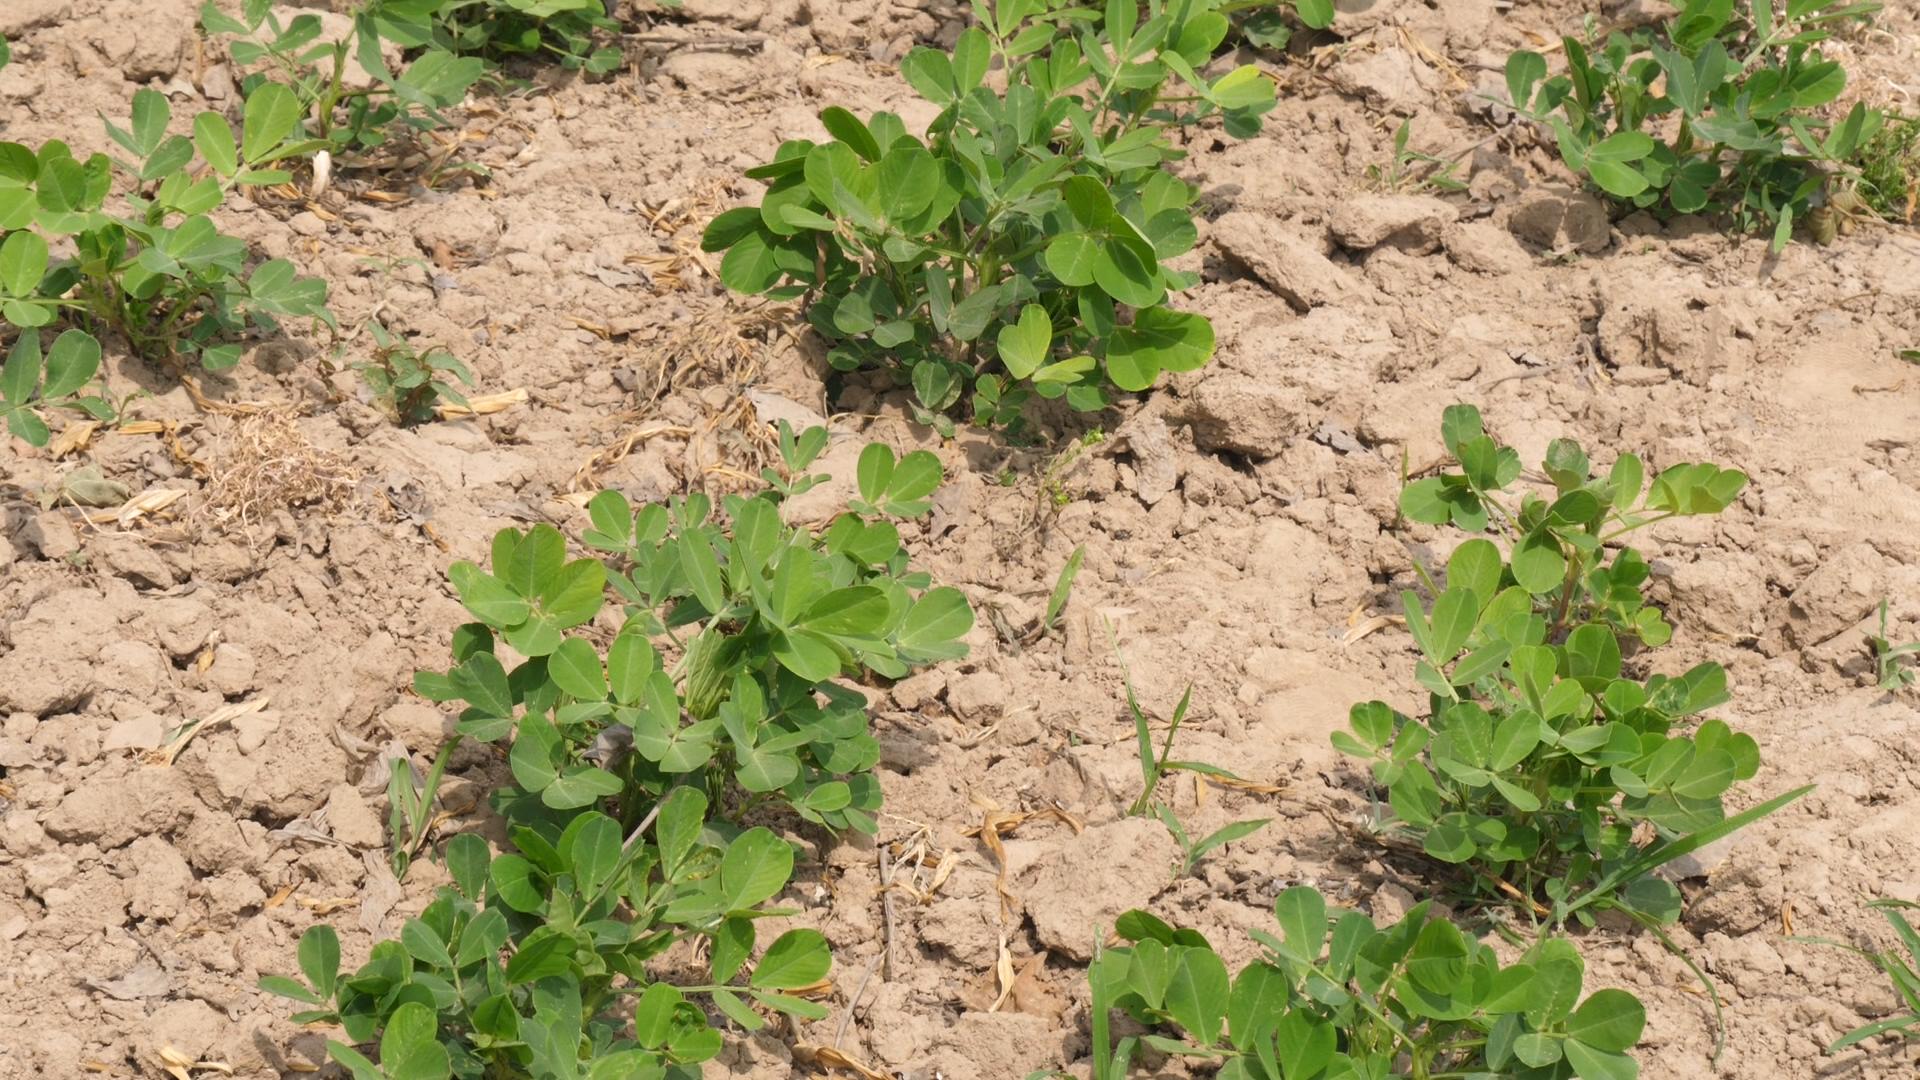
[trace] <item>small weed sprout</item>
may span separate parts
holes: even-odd
[[[1920,642],[1895,645],[1888,639],[1889,618],[1887,601],[1883,598],[1878,607],[1879,630],[1869,640],[1877,671],[1877,685],[1882,691],[1895,692],[1920,681],[1920,671],[1904,659],[1920,653]]]
[[[370,359],[354,365],[383,409],[399,424],[410,425],[432,420],[436,414],[435,407],[442,402],[466,408],[469,401],[443,376],[450,375],[469,389],[475,384],[470,369],[448,350],[436,345],[418,353],[404,338],[393,335],[378,323],[369,322],[366,327],[375,344]]]
[[[1370,183],[1386,192],[1397,193],[1408,190],[1450,192],[1464,191],[1468,186],[1455,175],[1460,163],[1459,157],[1449,159],[1409,148],[1412,121],[1409,117],[1398,126],[1393,139],[1393,155],[1388,165],[1367,165],[1365,174]]]

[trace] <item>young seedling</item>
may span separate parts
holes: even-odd
[[[1920,653],[1920,642],[1895,645],[1888,639],[1888,605],[1884,598],[1879,605],[1879,633],[1869,639],[1877,670],[1877,685],[1883,691],[1894,692],[1920,681],[1920,671],[1904,661],[1906,657]]]
[[[1231,823],[1196,841],[1192,839],[1169,804],[1157,803],[1153,808],[1156,815],[1167,828],[1181,850],[1176,877],[1184,877],[1190,874],[1196,863],[1209,852],[1226,844],[1251,836],[1269,823],[1271,819],[1252,819]]]
[[[242,0],[231,15],[215,0],[208,0],[201,12],[201,26],[210,38],[231,38],[226,45],[236,67],[247,72],[239,88],[251,108],[254,96],[275,87],[289,102],[300,131],[289,156],[312,158],[323,153],[330,164],[348,169],[373,164],[378,153],[446,125],[440,111],[460,103],[487,68],[482,59],[456,55],[438,29],[439,10],[451,6],[448,0],[364,0],[352,11],[353,31],[337,40],[322,41],[323,26],[317,14],[300,12],[284,22],[271,0]],[[382,53],[387,43],[418,52],[401,73],[391,70]],[[364,79],[350,78],[349,62],[363,69]]]
[[[1301,885],[1281,892],[1273,908],[1280,933],[1252,932],[1266,954],[1234,974],[1199,932],[1174,928],[1143,910],[1121,915],[1115,929],[1130,945],[1099,951],[1089,973],[1093,1004],[1094,1078],[1122,1080],[1141,1044],[1163,1053],[1220,1062],[1220,1076],[1244,1080],[1394,1076],[1425,1080],[1470,1076],[1528,1076],[1615,1080],[1638,1075],[1631,1051],[1641,1037],[1646,1017],[1640,1001],[1625,990],[1603,989],[1581,998],[1585,964],[1570,941],[1545,937],[1511,965],[1443,919],[1429,919],[1430,903],[1419,903],[1396,924],[1378,929],[1365,913],[1331,910],[1319,892]],[[1148,1031],[1111,1046],[1107,1012],[1121,1008]]]
[[[475,384],[470,370],[447,349],[433,345],[424,352],[416,352],[405,339],[394,336],[378,323],[368,322],[367,329],[375,345],[370,360],[354,365],[382,407],[398,424],[409,425],[425,422],[435,418],[435,406],[443,402],[463,407],[468,405],[467,399],[442,375],[451,375],[469,389]]]
[[[453,837],[444,854],[453,883],[350,978],[339,978],[337,940],[322,926],[301,942],[303,981],[272,977],[262,987],[314,1007],[295,1020],[340,1024],[347,1039],[328,1043],[330,1054],[359,1080],[441,1080],[453,1076],[675,1077],[721,1052],[721,1039],[695,995],[748,1031],[765,1025],[764,1010],[818,1020],[827,1010],[804,995],[820,988],[831,963],[824,937],[809,929],[782,933],[749,969],[761,918],[793,912],[765,907],[789,882],[794,848],[764,827],[744,828],[742,819],[767,804],[829,829],[873,832],[880,798],[864,696],[834,680],[843,674],[903,676],[912,666],[963,655],[973,616],[961,594],[909,569],[892,516],[923,515],[942,476],[934,456],[872,446],[861,456],[857,508],[817,534],[781,523],[776,492],[724,500],[719,510],[701,494],[633,510],[616,492],[592,500],[587,545],[612,557],[569,559],[565,537],[549,524],[496,534],[488,567],[456,562],[448,574],[474,621],[453,631],[453,668],[416,674],[415,689],[432,701],[461,701],[460,736],[504,744],[511,783],[492,795],[511,849],[496,853],[472,833]],[[395,772],[396,852],[417,849],[431,827],[432,792],[451,746],[422,790]],[[649,962],[677,944],[697,942],[710,978],[694,986],[659,982]],[[611,590],[626,602],[625,622],[609,642],[589,631]],[[797,463],[821,439],[810,431],[793,439]]]
[[[439,821],[435,808],[447,765],[461,738],[457,735],[441,748],[423,782],[417,782],[411,762],[401,755],[390,760],[388,793],[389,805],[390,866],[396,879],[404,881],[412,861],[425,844],[429,834]]]
[[[214,372],[237,364],[247,329],[276,333],[280,317],[310,317],[332,326],[324,281],[299,277],[290,262],[275,259],[249,266],[247,244],[219,232],[209,215],[237,187],[280,183],[288,176],[273,165],[292,152],[289,141],[299,116],[287,92],[264,92],[248,102],[240,139],[220,115],[205,111],[194,118],[191,137],[171,132],[173,113],[166,95],[145,88],[134,93],[129,127],[107,121],[107,136],[130,160],[98,154],[79,161],[65,143],[52,140],[38,149],[0,141],[0,318],[17,331],[0,384],[9,431],[40,445],[50,437],[42,408],[74,408],[97,420],[112,420],[115,411],[105,394],[79,394],[98,372],[101,348],[92,334],[71,323],[112,329],[143,359],[175,370],[188,357]],[[116,187],[126,191],[127,215],[107,212],[107,198]],[[42,328],[58,334],[42,356]]]
[[[827,359],[837,370],[886,369],[914,391],[922,420],[950,430],[949,411],[967,407],[979,423],[1015,424],[1033,394],[1088,411],[1105,408],[1114,392],[1146,391],[1166,371],[1193,371],[1211,358],[1215,333],[1206,318],[1169,307],[1169,298],[1198,278],[1169,264],[1198,241],[1190,206],[1198,192],[1161,167],[1183,155],[1171,141],[1172,128],[1217,118],[1234,135],[1252,134],[1274,102],[1273,82],[1249,65],[1210,79],[1199,74],[1229,30],[1229,19],[1206,4],[1154,5],[1144,22],[1133,0],[1110,0],[1101,19],[1036,0],[975,3],[979,24],[965,31],[950,52],[916,48],[903,61],[903,74],[915,91],[942,110],[921,139],[890,111],[863,120],[836,106],[820,114],[830,142],[790,141],[748,176],[769,183],[760,205],[729,210],[709,225],[702,246],[723,255],[719,276],[733,291],[805,300],[809,322],[831,345]],[[995,65],[1006,73],[1005,88],[985,77]]]
[[[1806,219],[1832,175],[1858,181],[1864,153],[1885,127],[1885,115],[1858,103],[1838,123],[1829,123],[1819,110],[1842,96],[1848,76],[1839,62],[1824,58],[1818,46],[1840,25],[1867,18],[1883,6],[1875,0],[1794,0],[1778,12],[1774,0],[1683,0],[1674,19],[1659,27],[1561,40],[1567,71],[1549,79],[1546,57],[1525,49],[1510,56],[1505,72],[1514,109],[1552,128],[1565,164],[1624,205],[1664,213],[1726,215],[1740,230],[1769,229],[1775,251],[1787,244],[1796,222]]]
[[[1412,119],[1407,119],[1400,124],[1394,135],[1392,160],[1387,166],[1369,165],[1364,172],[1371,183],[1386,191],[1396,193],[1411,189],[1417,191],[1427,190],[1449,192],[1466,190],[1467,185],[1453,174],[1459,165],[1459,158],[1449,159],[1409,148]]]
[[[1051,592],[1041,623],[1041,633],[1049,632],[1056,624],[1070,597],[1073,583],[1083,562],[1085,550],[1083,545],[1076,547],[1063,567]]]
[[[1645,875],[1661,862],[1754,819],[1755,811],[1726,817],[1721,796],[1759,770],[1758,745],[1722,721],[1693,719],[1729,699],[1724,669],[1708,662],[1679,674],[1633,679],[1625,671],[1623,641],[1658,648],[1673,630],[1642,592],[1651,572],[1644,558],[1620,542],[1635,531],[1674,517],[1719,513],[1738,497],[1747,477],[1710,464],[1679,464],[1648,477],[1640,458],[1624,453],[1602,474],[1572,440],[1554,440],[1541,467],[1550,491],[1512,493],[1522,471],[1518,454],[1489,437],[1477,410],[1461,404],[1444,411],[1442,438],[1461,471],[1413,481],[1401,493],[1400,512],[1413,521],[1497,536],[1467,539],[1452,551],[1441,583],[1422,567],[1431,599],[1406,590],[1401,597],[1408,628],[1421,654],[1414,676],[1429,693],[1427,714],[1414,719],[1376,700],[1352,708],[1349,731],[1333,733],[1336,748],[1369,760],[1395,817],[1432,858],[1468,869],[1472,893],[1491,903],[1517,901],[1531,917],[1591,919],[1588,907],[1615,906],[1659,924],[1677,918],[1681,898],[1672,883]],[[1756,808],[1765,813],[1804,793],[1804,789]]]
[[[1819,938],[1798,939],[1844,948],[1866,958],[1875,964],[1890,981],[1906,1012],[1864,1025],[1845,1034],[1826,1049],[1830,1055],[1883,1034],[1896,1033],[1903,1039],[1920,1039],[1920,937],[1903,912],[1920,909],[1920,905],[1895,899],[1873,901],[1869,904],[1885,917],[1895,932],[1905,955],[1898,949],[1871,951],[1841,942]]]

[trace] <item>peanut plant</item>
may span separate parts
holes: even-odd
[[[1203,936],[1136,910],[1119,917],[1115,930],[1130,944],[1098,952],[1091,969],[1094,1080],[1122,1080],[1142,1044],[1161,1053],[1218,1061],[1223,1080],[1342,1080],[1394,1076],[1423,1080],[1465,1076],[1518,1076],[1617,1080],[1637,1076],[1637,1064],[1628,1053],[1641,1037],[1646,1015],[1636,996],[1610,988],[1581,997],[1585,963],[1566,938],[1543,938],[1511,965],[1443,919],[1429,919],[1431,903],[1421,902],[1390,928],[1378,929],[1365,913],[1331,911],[1319,891],[1300,885],[1281,892],[1273,908],[1280,935],[1253,931],[1266,953],[1233,975]],[[1110,1013],[1116,1007],[1150,1029],[1113,1043]]]
[[[234,366],[242,352],[241,336],[250,328],[277,333],[279,318],[307,317],[332,325],[324,281],[299,276],[290,262],[276,259],[249,266],[247,244],[220,231],[209,216],[236,187],[278,183],[288,176],[275,165],[295,151],[289,144],[297,119],[294,100],[282,87],[248,101],[240,139],[220,115],[206,111],[193,118],[191,137],[171,131],[172,109],[165,95],[145,88],[134,94],[129,127],[106,122],[107,134],[127,160],[96,154],[82,161],[57,139],[36,149],[0,141],[0,318],[17,331],[0,383],[9,430],[31,444],[44,444],[50,435],[41,408],[73,408],[100,420],[112,419],[113,408],[104,394],[78,395],[98,372],[102,334],[115,333],[141,358],[172,368],[189,357],[211,372]],[[125,214],[108,213],[106,201],[117,180],[128,186]],[[40,333],[64,326],[44,353]]]
[[[722,1048],[694,994],[749,1031],[766,1023],[759,1009],[818,1019],[826,1010],[796,994],[824,979],[830,962],[824,938],[809,929],[781,934],[737,985],[757,944],[756,924],[792,874],[793,848],[765,827],[743,827],[749,816],[783,812],[831,830],[875,831],[881,794],[872,770],[879,756],[861,693],[831,681],[844,674],[903,675],[914,665],[963,655],[973,613],[960,593],[909,569],[893,518],[925,514],[942,475],[934,455],[869,446],[861,456],[854,508],[818,535],[780,523],[779,499],[818,478],[804,472],[827,442],[819,431],[783,434],[787,478],[776,490],[723,500],[724,526],[704,494],[634,509],[613,491],[594,499],[585,544],[611,557],[568,559],[565,538],[550,524],[496,535],[488,568],[456,561],[448,575],[474,621],[455,630],[451,670],[416,674],[415,689],[429,700],[464,702],[455,737],[505,743],[512,784],[492,793],[514,850],[495,854],[475,835],[455,836],[444,854],[455,884],[347,980],[337,978],[338,941],[322,926],[301,943],[302,981],[271,977],[262,987],[316,1007],[295,1020],[338,1023],[348,1036],[329,1051],[360,1080],[439,1080],[447,1076],[676,1077]],[[678,942],[701,939],[711,978],[695,987],[655,981],[645,963]],[[609,641],[591,630],[611,592],[625,602],[624,619]],[[378,1041],[377,1064],[357,1048]],[[669,667],[658,645],[679,652]]]
[[[290,153],[307,158],[323,153],[346,169],[373,162],[372,154],[446,125],[440,111],[459,103],[487,69],[482,59],[457,55],[447,48],[427,48],[434,42],[434,14],[445,0],[368,0],[353,10],[353,33],[333,41],[322,40],[323,24],[316,13],[300,13],[283,22],[271,0],[244,0],[231,15],[214,0],[208,0],[201,13],[201,26],[209,36],[224,39],[235,66],[245,72],[239,87],[250,108],[254,96],[275,87],[293,101],[299,136]],[[419,53],[397,74],[382,55],[384,41]],[[357,79],[349,71],[350,58],[364,73]]]
[[[1168,298],[1198,278],[1169,264],[1195,246],[1194,190],[1162,167],[1184,155],[1169,138],[1175,128],[1217,116],[1234,135],[1251,134],[1274,101],[1273,84],[1251,65],[1210,80],[1197,74],[1229,30],[1227,17],[1197,4],[1168,5],[1112,0],[1094,33],[1076,9],[1048,10],[1040,0],[1005,0],[991,7],[975,2],[979,25],[966,30],[950,53],[920,47],[904,58],[903,73],[916,92],[942,109],[922,140],[889,111],[864,120],[836,106],[820,114],[831,141],[791,140],[748,176],[769,183],[760,206],[731,209],[712,222],[704,237],[705,250],[724,253],[720,277],[735,292],[805,300],[810,325],[830,343],[829,360],[840,371],[879,367],[912,387],[922,419],[950,428],[944,414],[965,404],[977,422],[1014,424],[1034,394],[1089,411],[1105,407],[1114,391],[1145,391],[1166,371],[1191,371],[1209,361],[1215,336],[1206,318],[1169,307]],[[987,71],[997,63],[1008,73],[1004,91],[986,84]]]
[[[410,425],[433,419],[436,404],[443,402],[465,407],[468,400],[445,376],[451,376],[470,389],[474,379],[466,365],[445,348],[433,345],[420,352],[404,339],[395,336],[377,323],[369,323],[367,329],[375,345],[368,360],[354,365],[383,409],[398,423]]]
[[[1804,790],[1729,819],[1721,799],[1736,783],[1754,777],[1760,764],[1756,741],[1719,720],[1694,720],[1728,699],[1725,671],[1707,662],[1676,676],[1631,677],[1625,664],[1631,649],[1657,647],[1670,639],[1672,629],[1642,593],[1650,568],[1622,539],[1649,524],[1676,517],[1719,513],[1740,494],[1747,477],[1710,464],[1676,464],[1649,478],[1639,457],[1623,453],[1603,475],[1571,440],[1554,440],[1541,467],[1551,496],[1527,492],[1511,502],[1521,459],[1486,435],[1477,409],[1457,405],[1445,410],[1442,438],[1461,471],[1414,481],[1401,493],[1401,510],[1411,520],[1500,537],[1468,539],[1455,548],[1427,601],[1409,589],[1401,598],[1408,628],[1421,653],[1415,677],[1430,694],[1426,716],[1411,718],[1376,700],[1353,707],[1348,731],[1333,733],[1336,748],[1371,761],[1375,781],[1387,788],[1396,826],[1412,833],[1431,858],[1471,869],[1475,896],[1509,898],[1557,923],[1597,905],[1618,907],[1661,924],[1677,917],[1681,901],[1676,887],[1645,872],[1798,797]]]
[[[1776,251],[1790,239],[1793,227],[1829,196],[1828,185],[1849,190],[1859,182],[1861,150],[1874,142],[1886,118],[1858,103],[1839,122],[1829,122],[1819,111],[1843,94],[1848,76],[1839,62],[1823,58],[1818,46],[1839,25],[1869,17],[1883,5],[1845,0],[1790,0],[1776,13],[1774,0],[1685,0],[1665,27],[1561,39],[1567,71],[1548,79],[1546,58],[1526,49],[1511,55],[1505,73],[1514,109],[1553,128],[1565,164],[1624,205],[1663,212],[1723,214],[1742,230],[1769,228]]]

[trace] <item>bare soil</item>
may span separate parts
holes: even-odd
[[[786,138],[820,134],[818,108],[911,108],[894,62],[914,42],[951,42],[965,6],[945,0],[691,0],[681,13],[628,12],[652,31],[617,77],[589,82],[544,70],[460,113],[461,153],[489,170],[426,189],[408,175],[347,179],[315,202],[266,194],[222,211],[225,227],[329,280],[344,326],[375,317],[466,358],[488,393],[525,390],[525,401],[485,416],[401,429],[373,408],[347,363],[366,356],[366,338],[266,340],[197,407],[176,378],[112,354],[108,373],[146,433],[102,432],[62,457],[9,445],[0,473],[0,1077],[163,1076],[162,1047],[250,1078],[312,1072],[325,1050],[255,980],[293,969],[296,937],[319,919],[340,927],[350,965],[427,901],[445,873],[422,860],[401,888],[385,870],[384,752],[434,753],[448,719],[407,689],[413,669],[444,667],[461,610],[442,573],[509,523],[581,527],[583,494],[612,485],[636,499],[740,485],[765,459],[765,417],[814,410],[849,435],[938,450],[955,479],[912,548],[938,577],[965,588],[982,614],[969,658],[880,691],[888,892],[875,844],[814,834],[786,901],[834,942],[838,989],[828,1021],[736,1039],[707,1076],[811,1076],[833,1060],[796,1047],[832,1046],[881,1077],[1017,1080],[1040,1068],[1087,1069],[1086,963],[1098,928],[1132,905],[1202,929],[1238,963],[1278,890],[1303,881],[1385,919],[1423,892],[1422,872],[1349,835],[1369,811],[1365,778],[1326,744],[1354,701],[1417,701],[1406,633],[1355,629],[1388,612],[1435,534],[1395,522],[1400,471],[1437,459],[1439,410],[1469,400],[1531,461],[1557,436],[1665,462],[1708,459],[1749,471],[1751,488],[1726,516],[1656,527],[1645,544],[1677,635],[1653,665],[1725,664],[1736,693],[1724,716],[1760,739],[1767,764],[1739,802],[1813,781],[1819,790],[1692,866],[1676,943],[1696,958],[1727,1004],[1722,1053],[1712,1005],[1684,964],[1646,934],[1601,927],[1584,941],[1592,985],[1626,985],[1648,1002],[1647,1078],[1913,1077],[1916,1050],[1877,1044],[1828,1059],[1824,1044],[1897,1005],[1887,984],[1859,958],[1790,935],[1886,944],[1872,898],[1920,899],[1920,718],[1911,695],[1879,692],[1865,638],[1887,597],[1896,641],[1920,637],[1920,380],[1894,353],[1920,344],[1920,239],[1908,227],[1865,227],[1828,249],[1727,238],[1700,220],[1615,219],[1568,184],[1548,144],[1481,100],[1511,48],[1543,45],[1581,17],[1567,0],[1343,0],[1339,34],[1269,63],[1284,89],[1264,134],[1245,143],[1197,132],[1182,171],[1205,190],[1204,281],[1189,298],[1220,330],[1215,363],[1101,419],[1106,438],[1072,454],[1073,427],[1024,448],[972,431],[949,443],[907,421],[896,393],[857,383],[834,391],[793,310],[727,299],[696,242],[708,216],[755,193],[739,174]],[[230,76],[195,31],[196,0],[5,0],[0,25],[16,56],[0,78],[4,138],[104,149],[97,115],[121,116],[138,85],[167,90],[179,113],[233,105]],[[1172,782],[1177,811],[1199,831],[1251,816],[1275,822],[1175,879],[1164,828],[1123,815],[1140,782],[1109,622],[1144,702],[1164,715],[1191,681],[1195,715],[1179,751],[1257,782],[1251,791]],[[1857,94],[1911,106],[1920,20],[1893,3],[1874,31],[1844,41]],[[1415,147],[1461,159],[1462,194],[1391,193],[1367,177],[1408,117]],[[84,464],[165,505],[132,514],[37,502]],[[472,806],[505,771],[490,747],[458,755],[439,836],[479,825]],[[1069,552],[1087,554],[1060,632],[1023,642]],[[211,718],[169,765],[148,755],[179,724]]]

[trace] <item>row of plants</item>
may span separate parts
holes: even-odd
[[[1489,437],[1475,408],[1455,405],[1443,416],[1443,441],[1459,470],[1408,482],[1399,503],[1405,519],[1469,532],[1438,571],[1416,566],[1424,589],[1400,598],[1429,708],[1417,719],[1376,700],[1357,705],[1334,747],[1365,760],[1385,798],[1372,824],[1378,840],[1424,866],[1435,893],[1385,928],[1361,912],[1336,909],[1312,886],[1286,888],[1274,902],[1277,933],[1251,931],[1262,957],[1233,973],[1205,937],[1136,909],[1115,922],[1118,945],[1099,949],[1089,970],[1094,1080],[1123,1080],[1145,1050],[1213,1061],[1232,1080],[1343,1080],[1347,1078],[1493,1076],[1630,1080],[1647,1014],[1638,998],[1618,988],[1582,994],[1585,964],[1568,930],[1613,909],[1659,933],[1680,914],[1679,891],[1651,871],[1792,802],[1803,788],[1729,816],[1721,799],[1760,765],[1754,740],[1700,714],[1728,700],[1724,670],[1706,663],[1677,676],[1628,676],[1673,634],[1644,595],[1649,566],[1623,539],[1670,517],[1718,514],[1742,492],[1745,476],[1710,464],[1678,464],[1650,476],[1638,456],[1623,453],[1602,473],[1575,442],[1555,440],[1538,472],[1546,493],[1514,490],[1523,475],[1518,454]],[[1220,773],[1207,764],[1167,760],[1188,703],[1182,699],[1158,753],[1129,687],[1142,750],[1142,813],[1166,769]],[[1264,824],[1252,821],[1229,825],[1196,845],[1182,840],[1185,863]],[[1520,951],[1511,963],[1461,928],[1497,931]],[[1115,1010],[1145,1029],[1115,1040]],[[1157,809],[1179,839],[1186,834],[1165,806]]]
[[[1912,187],[1920,171],[1920,120],[1855,104],[1837,121],[1825,112],[1847,89],[1847,71],[1820,49],[1836,32],[1869,19],[1884,6],[1874,0],[1763,0],[1684,0],[1672,20],[1638,29],[1601,32],[1591,20],[1585,34],[1561,39],[1565,70],[1549,78],[1547,58],[1531,50],[1516,51],[1506,63],[1508,98],[1520,113],[1551,127],[1566,165],[1623,206],[1666,214],[1710,214],[1724,217],[1740,230],[1767,230],[1777,251],[1803,222],[1821,242],[1831,241],[1837,216],[1868,212],[1887,220],[1912,219]]]
[[[424,792],[402,795],[395,804],[427,805],[452,747],[465,738],[503,746],[512,779],[488,800],[507,827],[508,849],[495,854],[476,834],[457,835],[443,850],[454,883],[352,974],[340,974],[338,936],[321,924],[300,940],[301,979],[270,977],[261,986],[312,1007],[295,1020],[339,1024],[346,1036],[328,1051],[360,1080],[436,1080],[504,1076],[617,1078],[690,1077],[723,1046],[705,1006],[750,1032],[778,1013],[817,1020],[832,958],[820,933],[799,928],[765,941],[756,924],[794,911],[769,905],[789,885],[795,853],[765,822],[874,833],[882,795],[872,771],[880,756],[862,694],[838,679],[905,676],[915,666],[962,656],[974,614],[961,594],[910,568],[895,521],[925,515],[943,474],[932,453],[865,448],[850,509],[818,533],[781,523],[781,500],[824,479],[806,471],[826,444],[826,431],[781,429],[783,467],[755,497],[689,496],[634,509],[615,491],[596,496],[581,542],[601,556],[569,559],[566,538],[550,525],[498,533],[487,566],[457,561],[448,576],[474,621],[454,631],[452,667],[415,676],[421,696],[462,706],[455,741],[442,751]],[[703,961],[669,964],[662,954],[692,941]],[[405,826],[395,828],[396,856],[415,845]],[[611,600],[619,605],[617,630],[600,616]],[[377,1063],[357,1047],[377,1043]]]
[[[310,318],[337,333],[323,280],[299,275],[287,260],[252,261],[247,244],[220,231],[211,216],[235,190],[289,183],[300,166],[319,173],[377,163],[376,150],[413,143],[446,122],[440,111],[460,102],[496,61],[516,55],[554,56],[567,65],[600,72],[618,64],[619,50],[593,42],[616,26],[599,0],[367,0],[351,12],[351,35],[328,42],[320,15],[308,11],[284,20],[269,0],[244,0],[233,13],[208,0],[200,21],[244,73],[239,130],[218,112],[204,111],[192,117],[188,134],[173,132],[174,112],[166,95],[147,88],[135,92],[127,126],[106,122],[106,135],[122,154],[77,158],[64,140],[33,147],[0,141],[0,318],[16,332],[0,372],[0,412],[10,433],[36,447],[51,439],[46,410],[69,410],[102,422],[116,420],[120,406],[99,379],[103,336],[113,334],[137,357],[176,372],[189,363],[217,372],[237,364],[249,330],[277,334],[281,318]],[[373,324],[371,357],[358,365],[374,395],[400,423],[427,419],[439,402],[465,403],[453,380],[471,385],[471,373],[444,348],[419,351]],[[385,60],[390,48],[408,59],[397,73]],[[11,60],[10,49],[0,41],[0,68]],[[109,205],[115,190],[127,192],[120,206]]]
[[[286,259],[249,264],[247,244],[220,231],[209,215],[237,188],[280,183],[289,175],[277,165],[287,156],[298,119],[287,93],[263,93],[248,103],[238,135],[224,116],[208,111],[193,117],[191,137],[170,132],[173,112],[164,93],[143,89],[135,93],[129,127],[106,123],[107,136],[126,156],[95,155],[78,160],[66,142],[53,139],[36,148],[0,141],[0,319],[16,331],[0,379],[8,430],[32,445],[43,445],[50,435],[42,409],[71,409],[100,420],[113,420],[117,406],[97,383],[103,334],[116,334],[139,357],[176,370],[188,359],[216,372],[238,362],[249,327],[274,333],[281,318],[306,317],[332,324],[324,281],[300,275]],[[116,186],[128,189],[119,208],[108,210],[109,198]]]
[[[1185,156],[1174,140],[1179,130],[1210,121],[1236,137],[1252,136],[1275,101],[1273,81],[1250,64],[1211,78],[1202,73],[1233,28],[1232,13],[1255,5],[1225,3],[1112,0],[1103,9],[1033,0],[975,2],[978,20],[949,51],[920,47],[906,55],[901,71],[916,93],[942,110],[921,138],[891,111],[861,118],[836,105],[820,113],[830,141],[791,140],[748,176],[769,185],[760,204],[722,213],[705,232],[704,248],[721,254],[721,280],[738,293],[800,299],[836,370],[882,370],[912,389],[920,418],[950,431],[949,411],[967,411],[977,423],[1016,427],[1032,398],[1059,399],[1081,412],[1102,410],[1118,392],[1146,391],[1165,372],[1193,371],[1211,359],[1215,335],[1207,318],[1172,307],[1171,296],[1197,281],[1197,274],[1174,265],[1198,240],[1191,206],[1198,192],[1166,167]],[[1301,14],[1322,25],[1332,17],[1331,5],[1308,4]]]

